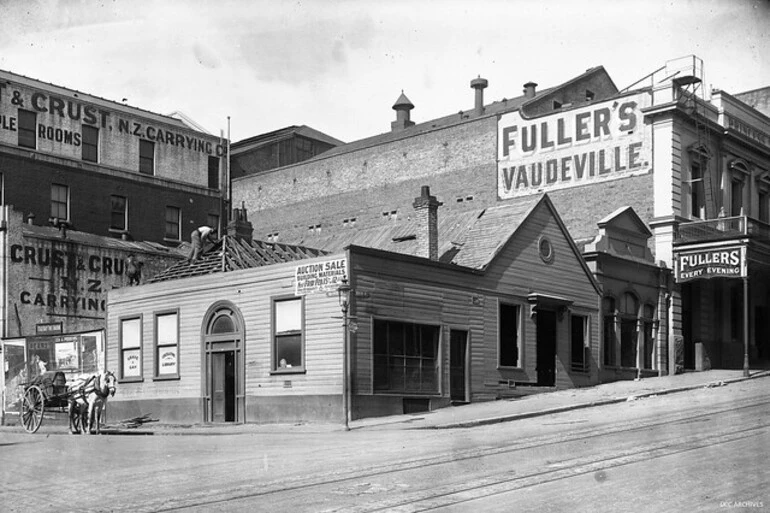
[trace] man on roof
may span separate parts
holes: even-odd
[[[188,258],[188,262],[193,262],[198,260],[201,254],[209,250],[211,246],[217,241],[217,230],[205,225],[195,229],[191,234],[191,241],[192,245],[190,254]]]

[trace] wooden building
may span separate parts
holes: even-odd
[[[245,211],[239,211],[221,244],[196,262],[176,264],[143,286],[114,290],[108,294],[107,365],[119,373],[120,392],[110,403],[110,417],[121,418],[151,412],[168,422],[328,422],[438,408],[455,401],[468,402],[599,383],[599,287],[548,196],[532,196],[522,201],[458,215],[441,215],[440,204],[425,186],[414,201],[412,222],[387,230],[350,231],[347,239],[336,237],[340,249],[329,252],[250,239]],[[344,320],[338,295],[344,279],[352,287]]]

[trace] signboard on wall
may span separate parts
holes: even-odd
[[[638,94],[572,110],[562,111],[534,119],[524,119],[518,111],[502,115],[498,123],[498,197],[505,199],[612,180],[649,172],[651,168],[651,143],[641,110],[649,101],[648,94]]]
[[[304,295],[335,290],[339,287],[343,279],[347,279],[347,262],[345,258],[300,265],[295,268],[295,295]]]
[[[675,260],[675,276],[677,283],[687,282],[698,279],[721,278],[742,278],[747,276],[746,246],[734,246],[678,253]]]

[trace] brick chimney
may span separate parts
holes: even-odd
[[[392,107],[397,112],[397,120],[391,123],[391,130],[395,132],[396,131],[402,130],[414,125],[415,123],[410,120],[410,112],[414,107],[410,100],[406,97],[402,89],[402,92],[396,102]]]
[[[470,84],[471,88],[475,89],[475,114],[480,115],[484,113],[483,89],[485,89],[488,85],[488,81],[484,79],[479,76],[477,79],[472,80]]]
[[[438,207],[443,204],[437,200],[435,196],[430,195],[430,190],[429,186],[422,186],[420,197],[415,198],[413,205],[415,212],[415,222],[417,226],[417,244],[418,242],[417,256],[424,256],[434,261],[438,261],[438,222],[437,215]]]
[[[524,84],[524,88],[523,90],[525,98],[534,98],[536,94],[536,88],[538,84],[533,82],[528,82]]]
[[[238,209],[238,208],[233,209],[233,219],[228,224],[226,228],[227,236],[237,240],[243,241],[249,244],[252,242],[253,234],[253,227],[247,218],[247,211],[244,205],[242,203],[242,208]]]

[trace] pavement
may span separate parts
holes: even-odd
[[[349,423],[350,430],[444,429],[463,428],[492,424],[641,399],[648,397],[684,392],[695,389],[725,386],[751,379],[770,378],[770,370],[750,370],[748,378],[744,376],[743,370],[713,370],[608,383],[584,388],[567,389],[530,395],[524,397],[473,403],[443,408],[428,412],[361,419]],[[345,431],[344,424],[207,424],[179,425],[154,422],[130,429],[105,429],[112,434],[153,435],[217,435],[272,432],[276,433]],[[21,431],[20,426],[4,426],[3,430],[15,429]]]

